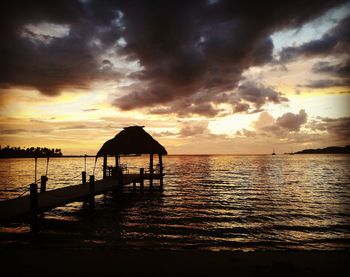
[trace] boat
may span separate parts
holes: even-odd
[[[276,155],[275,150],[273,147],[273,151],[272,155]]]

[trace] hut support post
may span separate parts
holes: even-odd
[[[119,192],[122,192],[123,190],[123,173],[121,168],[119,169],[118,170],[118,188]]]
[[[162,156],[163,155],[159,154],[159,166],[160,182],[160,188],[162,191],[163,187],[163,167]]]
[[[36,183],[32,183],[34,184],[30,184],[30,208],[31,212],[30,229],[32,234],[36,234],[38,231],[38,187]]]
[[[140,168],[140,189],[142,193],[144,189],[144,168]]]
[[[150,177],[150,189],[153,189],[153,172],[154,174],[153,169],[153,154],[150,154],[150,173],[149,171]]]
[[[115,165],[117,169],[119,166],[120,160],[119,155],[116,155],[115,158]]]
[[[106,179],[107,167],[107,155],[104,155],[103,158],[103,179]]]
[[[86,171],[82,171],[82,185],[85,185],[86,183]]]
[[[95,205],[94,197],[95,191],[95,182],[94,175],[92,175],[90,176],[89,191],[89,203],[91,208],[93,209]]]
[[[42,193],[46,192],[46,185],[48,178],[45,176],[41,176],[40,185],[40,193]]]

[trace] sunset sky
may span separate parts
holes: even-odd
[[[141,125],[172,154],[234,154],[271,153],[273,148],[279,153],[336,145],[344,146],[350,142],[350,1],[268,1],[231,1],[217,0],[189,1],[21,1],[1,1],[0,80],[0,145],[60,148],[64,154],[95,154],[106,140],[111,138],[125,126]]]

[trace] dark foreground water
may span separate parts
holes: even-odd
[[[110,194],[96,197],[96,209],[92,214],[83,203],[73,203],[47,212],[43,224],[41,244],[55,243],[77,247],[109,247],[125,249],[189,249],[224,250],[329,250],[350,249],[350,155],[268,155],[264,156],[165,156],[165,191],[140,194],[128,189],[116,200]],[[22,189],[34,180],[34,159],[9,159],[0,161],[0,200],[14,198],[26,192]],[[52,158],[49,164],[48,181],[48,190],[55,188],[79,183],[80,173],[84,168],[84,158]],[[1,244],[16,243],[26,243],[26,235],[29,231],[28,224],[18,223],[10,226],[0,227]],[[147,167],[147,158],[122,158],[122,163],[126,163],[130,166]],[[46,172],[46,159],[39,159],[38,176]],[[93,173],[94,158],[88,158],[87,165],[88,175]],[[97,178],[101,178],[101,161],[98,161],[95,174]]]

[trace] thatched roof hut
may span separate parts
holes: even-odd
[[[151,177],[150,181],[152,182],[153,168],[153,156],[158,154],[159,160],[159,173],[161,177],[161,182],[162,184],[163,168],[162,159],[162,155],[167,155],[167,152],[165,148],[149,134],[143,129],[143,126],[131,126],[125,128],[113,138],[105,142],[101,148],[98,152],[96,156],[103,156],[104,160],[103,165],[103,178],[105,178],[109,175],[107,172],[107,156],[115,156],[115,168],[118,172],[118,168],[120,168],[120,163],[119,161],[120,155],[131,155],[135,154],[139,155],[144,154],[150,154],[150,159],[149,170]]]
[[[106,141],[98,152],[96,156],[101,156],[108,155],[112,156],[124,154],[155,154],[166,155],[167,153],[164,147],[149,134],[143,129],[143,126],[129,126],[131,127],[126,127],[112,139]]]

